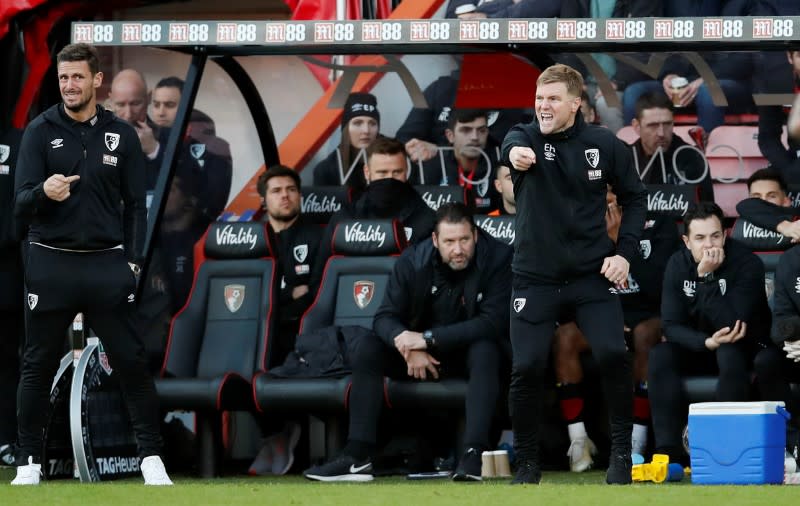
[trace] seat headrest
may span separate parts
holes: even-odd
[[[435,211],[442,205],[449,202],[456,202],[464,204],[468,203],[467,190],[457,185],[450,186],[430,185],[417,185],[415,188],[427,205]]]
[[[270,247],[267,240],[265,224],[261,222],[214,222],[209,227],[204,246],[204,250],[206,258],[223,259],[238,259],[271,257]]]
[[[515,216],[511,215],[492,216],[484,215],[475,215],[474,218],[476,224],[494,238],[509,245],[513,245],[515,238]]]
[[[385,256],[400,253],[407,245],[407,235],[400,222],[396,220],[362,219],[342,220],[337,224],[332,237],[332,254],[351,256]]]
[[[666,216],[677,218],[683,217],[692,205],[698,203],[698,192],[697,185],[689,184],[682,185],[662,184],[647,184],[647,210],[650,215]]]
[[[734,223],[731,233],[731,237],[737,240],[749,248],[754,251],[781,251],[787,249],[792,246],[791,239],[777,232],[767,229],[762,228],[746,220],[739,218]]]
[[[301,202],[301,211],[304,217],[312,222],[319,223],[328,223],[332,215],[341,209],[342,204],[349,202],[350,197],[347,186],[309,186],[302,189]]]

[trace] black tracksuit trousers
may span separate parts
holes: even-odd
[[[18,413],[19,449],[17,455],[17,464],[26,464],[30,455],[37,462],[42,454],[43,431],[48,409],[49,389],[63,353],[64,334],[77,312],[83,312],[86,321],[99,337],[109,357],[110,364],[118,374],[138,444],[140,457],[160,455],[162,444],[159,428],[159,414],[154,383],[149,373],[143,343],[134,325],[136,280],[121,249],[87,252],[72,252],[31,244],[28,249],[25,274],[28,297],[26,302],[27,328],[18,395]]]
[[[489,431],[496,410],[500,387],[500,349],[494,341],[483,340],[472,343],[462,350],[448,354],[432,353],[440,362],[445,377],[468,377],[465,409],[466,419],[464,446],[484,449],[489,447]],[[352,385],[349,397],[349,440],[375,445],[377,441],[377,427],[379,415],[384,402],[384,376],[414,381],[407,374],[407,366],[403,358],[396,349],[390,348],[377,337],[361,340],[352,359]]]
[[[633,399],[631,361],[625,345],[623,314],[618,296],[609,292],[610,284],[601,274],[595,274],[560,283],[540,283],[514,275],[510,326],[513,357],[509,404],[515,440],[515,450],[520,461],[539,462],[538,436],[542,406],[543,388],[556,322],[563,318],[573,318],[590,343],[593,356],[599,365],[608,406],[612,448],[630,454],[632,423],[632,405]]]

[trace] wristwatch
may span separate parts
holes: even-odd
[[[432,330],[427,330],[423,332],[423,340],[425,341],[426,347],[427,350],[431,350],[435,348],[436,344]]]

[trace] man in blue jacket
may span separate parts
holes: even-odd
[[[372,459],[376,449],[378,419],[383,401],[383,377],[411,377],[421,381],[438,379],[441,374],[467,377],[465,449],[453,477],[454,481],[477,481],[481,479],[481,452],[489,447],[489,431],[500,391],[499,374],[502,350],[507,347],[507,309],[509,301],[511,277],[510,269],[511,249],[476,227],[471,214],[463,204],[455,203],[439,207],[433,237],[406,250],[398,260],[388,283],[382,304],[375,316],[373,329],[380,339],[366,340],[360,344],[352,360],[353,377],[350,395],[350,422],[348,443],[339,457],[303,472],[308,479],[320,481],[369,481],[373,479]]]

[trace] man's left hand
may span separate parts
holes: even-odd
[[[626,284],[629,270],[629,263],[625,258],[620,255],[613,255],[615,256],[605,258],[600,272],[612,283],[618,288],[624,288]]]
[[[405,330],[394,338],[394,343],[396,348],[406,360],[410,352],[414,350],[426,350],[427,346],[423,337],[422,333]]]

